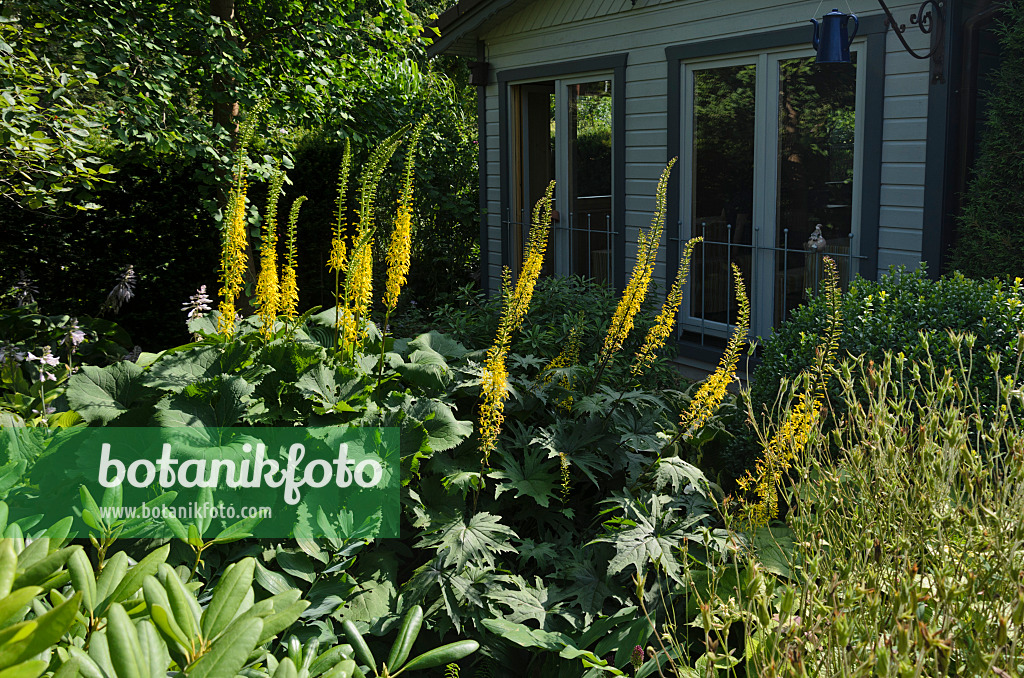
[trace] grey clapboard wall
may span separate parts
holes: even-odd
[[[625,82],[625,181],[626,271],[632,267],[638,230],[651,222],[657,180],[668,154],[668,68],[664,48],[674,45],[791,28],[805,24],[809,41],[811,28],[808,22],[815,3],[755,0],[638,0],[634,8],[628,0],[538,0],[522,3],[522,9],[480,34],[492,74],[501,71],[628,52]],[[926,62],[909,57],[890,30],[886,42],[881,175],[877,261],[879,273],[895,263],[914,267],[921,259],[929,76]],[[501,241],[498,85],[493,81],[486,87],[486,189],[488,248],[487,272],[491,290],[500,289]],[[876,2],[851,0],[848,8],[862,16],[880,13]],[[905,34],[913,47],[926,51],[928,37],[914,30]],[[919,4],[896,5],[891,8],[896,16],[909,16]],[[666,271],[662,264],[656,274],[662,281]],[[823,3],[819,15],[828,10]]]

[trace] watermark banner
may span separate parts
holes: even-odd
[[[8,506],[10,523],[16,520],[26,527],[47,527],[70,519],[74,536],[169,537],[228,540],[244,536],[264,538],[329,538],[398,537],[400,494],[399,432],[397,428],[330,427],[316,428],[160,428],[78,427],[55,432],[37,428],[5,427],[0,430],[0,495]]]

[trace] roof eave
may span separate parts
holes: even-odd
[[[490,21],[518,0],[461,0],[443,13],[432,25],[440,31],[440,35],[427,50],[428,56],[433,57],[445,53],[464,53],[468,44],[475,44],[477,33]],[[475,56],[475,50],[467,55]]]

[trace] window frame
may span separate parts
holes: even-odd
[[[512,266],[516,259],[512,250],[517,244],[511,242],[506,225],[511,205],[513,164],[512,159],[513,119],[511,87],[537,82],[556,81],[556,129],[565,129],[568,111],[558,104],[565,96],[559,89],[572,83],[585,82],[598,78],[611,80],[612,94],[612,218],[613,234],[612,283],[617,290],[624,289],[625,239],[625,70],[629,53],[623,52],[605,56],[530,67],[510,69],[498,72],[499,152],[501,247],[501,266]],[[559,157],[557,150],[561,145],[556,131],[556,177],[564,176],[566,159]],[[568,203],[568,186],[556,185],[556,201],[560,206]]]
[[[861,256],[859,269],[862,276],[873,279],[877,273],[879,212],[881,201],[882,137],[885,66],[885,30],[884,15],[862,17],[856,43],[858,51],[858,135],[855,148],[855,169],[859,179],[854,211],[859,231],[855,239],[857,253]],[[678,155],[684,171],[690,172],[686,164],[685,128],[688,109],[684,98],[683,75],[698,65],[756,62],[758,66],[758,104],[762,103],[773,91],[778,92],[778,73],[771,73],[781,59],[809,54],[810,28],[788,28],[740,36],[670,46],[664,50],[668,65],[668,138],[667,159]],[[688,205],[684,200],[683,178],[668,195],[668,224],[676,224],[676,232],[669,237],[665,285],[669,285],[677,273],[682,246],[683,216]],[[771,113],[762,112],[758,117],[755,141],[755,163],[774,174],[775,169],[763,167],[763,158],[768,156],[766,145],[777,151],[778,140],[769,138],[778,123],[770,120]],[[755,192],[763,195],[768,178],[763,171],[755,174]],[[772,295],[772,290],[751,290],[752,294]],[[770,304],[760,303],[766,314],[771,312]],[[764,210],[774,216],[775,206]]]

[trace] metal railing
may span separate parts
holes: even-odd
[[[725,240],[708,237],[708,222],[702,220],[700,232],[704,239],[694,252],[691,273],[696,279],[692,285],[688,312],[680,314],[679,336],[686,332],[698,334],[701,345],[705,345],[709,337],[720,338],[734,327],[733,273],[730,263],[737,263],[744,272],[752,305],[757,303],[757,285],[770,281],[773,286],[773,325],[778,324],[790,310],[790,293],[798,283],[799,292],[809,291],[812,296],[818,294],[823,276],[823,257],[830,256],[837,262],[841,287],[846,288],[854,273],[856,263],[868,257],[854,253],[854,233],[850,233],[838,244],[834,238],[819,250],[791,247],[789,228],[783,229],[781,246],[765,246],[750,242],[739,242],[734,237],[735,230],[732,224],[725,224]],[[707,316],[724,310],[724,320],[712,320]],[[765,276],[761,270],[766,262],[771,262],[771,275]],[[803,256],[802,266],[791,266],[791,259]],[[755,226],[751,240],[756,241],[757,231]],[[770,256],[758,256],[768,252]]]
[[[553,223],[548,250],[551,254],[542,272],[546,274],[556,273],[591,278],[611,287],[614,282],[617,264],[615,242],[615,231],[612,225],[610,209],[599,211],[564,215],[560,220]],[[526,210],[522,210],[518,220],[513,219],[512,210],[508,209],[502,223],[504,242],[509,244],[508,262],[513,270],[513,278],[518,274],[531,223],[531,214]],[[551,262],[557,262],[557,266],[552,266]]]

